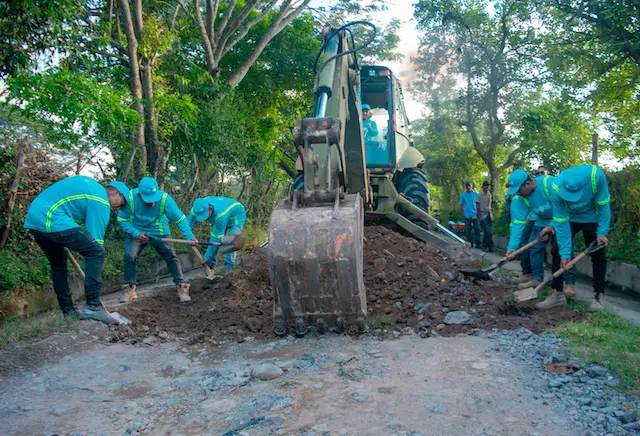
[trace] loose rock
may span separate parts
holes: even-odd
[[[453,325],[472,324],[474,319],[472,315],[464,311],[456,311],[452,312],[448,312],[444,319],[442,323],[449,325]]]
[[[275,365],[268,363],[257,365],[251,368],[251,377],[259,379],[265,381],[274,379],[279,377],[284,374],[283,370],[279,367]]]

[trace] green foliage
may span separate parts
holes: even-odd
[[[568,323],[555,329],[555,333],[567,339],[569,349],[585,362],[601,364],[605,361],[611,362],[611,367],[622,382],[620,388],[625,391],[637,394],[640,390],[640,328],[620,318],[614,314],[606,311],[590,314],[588,321],[577,323]]]
[[[581,109],[571,102],[567,96],[553,98],[542,98],[539,103],[522,108],[522,115],[519,121],[520,126],[520,141],[522,142],[523,156],[528,159],[534,159],[546,165],[551,174],[556,174],[565,169],[582,163],[583,157],[591,149],[591,138],[593,130],[581,114]]]
[[[383,329],[392,325],[393,321],[391,317],[387,315],[376,315],[373,320],[372,323],[372,327],[375,329]]]

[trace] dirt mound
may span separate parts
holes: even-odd
[[[398,328],[410,327],[416,330],[430,330],[446,336],[473,329],[512,328],[526,327],[536,332],[568,320],[580,319],[583,315],[579,312],[569,309],[541,313],[532,309],[534,302],[524,306],[515,307],[504,304],[511,288],[501,281],[467,282],[459,272],[459,266],[449,260],[443,251],[379,226],[365,229],[364,278],[367,294],[370,328],[391,331]],[[113,341],[144,341],[148,343],[173,337],[195,342],[214,340],[242,340],[249,336],[256,338],[273,337],[272,322],[273,299],[269,279],[267,259],[264,250],[257,249],[243,259],[243,267],[229,273],[214,283],[201,278],[192,282],[190,304],[179,304],[172,287],[159,294],[141,299],[117,310],[135,322],[132,326],[119,326],[114,330]],[[444,320],[448,312],[463,311],[470,315],[469,324],[445,325]]]
[[[215,281],[199,278],[191,282],[190,294],[193,302],[187,304],[179,303],[173,286],[153,296],[142,298],[132,304],[118,308],[119,312],[135,322],[132,326],[117,326],[111,341],[142,341],[148,338],[161,339],[176,337],[195,342],[230,339],[239,340],[249,336],[260,338],[273,336],[272,318],[273,300],[270,285],[266,253],[261,249],[256,249],[243,259],[244,267],[232,271]]]

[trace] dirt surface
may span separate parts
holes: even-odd
[[[327,336],[230,343],[220,346],[208,344],[188,345],[177,342],[164,343],[157,346],[116,344],[100,346],[68,355],[56,363],[0,380],[0,435],[214,435],[237,436],[298,435],[313,436],[542,435],[577,435],[570,417],[551,399],[541,398],[530,385],[546,385],[547,380],[532,378],[522,363],[497,352],[495,343],[485,338],[471,336],[421,339],[416,334],[382,342],[371,337]],[[256,365],[270,363],[283,370],[274,380],[262,381],[251,375]]]
[[[399,234],[384,227],[366,227],[364,255],[364,280],[368,299],[369,326],[384,335],[408,327],[425,335],[436,333],[445,336],[475,329],[510,328],[526,327],[535,332],[566,321],[579,319],[584,315],[571,309],[537,312],[532,308],[536,301],[516,307],[504,304],[514,286],[501,281],[466,281],[459,272],[459,266],[447,259],[445,253],[433,247]],[[132,326],[118,326],[111,338],[112,342],[165,341],[178,337],[191,343],[226,340],[241,341],[250,338],[265,338],[274,337],[272,326],[273,297],[270,285],[266,255],[263,250],[255,250],[243,259],[243,267],[230,272],[214,282],[203,279],[192,281],[191,293],[192,303],[179,304],[173,286],[151,297],[142,298],[117,310],[135,322]],[[450,311],[465,311],[475,318],[469,325],[444,325],[443,320]]]

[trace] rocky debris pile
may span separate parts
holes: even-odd
[[[546,328],[570,320],[580,320],[585,314],[567,308],[548,312],[535,311],[533,307],[536,301],[527,302],[514,307],[505,303],[515,286],[502,280],[487,281],[467,280],[460,272],[461,267],[468,268],[451,261],[443,251],[414,239],[405,237],[385,227],[368,227],[365,231],[364,261],[365,265],[364,280],[367,292],[369,324],[377,333],[397,333],[408,327],[425,335],[437,334],[447,336],[459,333],[496,328],[514,328],[525,327],[535,331],[541,331]]]
[[[566,321],[581,319],[585,314],[569,309],[556,310],[551,312],[537,312],[533,309],[534,301],[519,307],[506,306],[505,302],[513,287],[500,280],[478,282],[466,280],[459,271],[461,266],[450,260],[441,250],[383,227],[375,226],[365,228],[364,261],[364,281],[367,293],[369,326],[375,334],[396,337],[405,332],[420,332],[423,336],[436,335],[450,336],[458,333],[497,328],[512,328],[527,327],[535,332]],[[118,310],[135,323],[131,326],[118,326],[113,328],[112,341],[141,342],[149,345],[176,338],[193,342],[230,340],[235,341],[274,337],[272,326],[273,299],[265,250],[257,249],[243,259],[242,267],[213,282],[202,279],[193,280],[191,289],[192,303],[179,304],[173,287],[159,294],[141,299]]]
[[[496,351],[504,352],[528,367],[532,382],[527,385],[527,389],[534,391],[534,398],[544,404],[558,405],[574,421],[573,425],[581,431],[592,432],[584,434],[618,435],[640,434],[640,423],[636,412],[640,405],[640,401],[635,401],[612,389],[620,383],[608,368],[600,366],[589,366],[569,374],[556,374],[543,370],[543,364],[566,362],[570,364],[579,365],[579,360],[567,356],[558,348],[566,344],[564,340],[553,335],[547,334],[537,335],[527,329],[522,328],[515,330],[495,330],[485,335],[497,343]]]
[[[193,300],[188,304],[180,303],[175,294],[175,288],[171,287],[153,296],[142,298],[126,306],[119,307],[118,311],[133,321],[133,325],[127,326],[122,325],[113,327],[112,343],[122,341],[131,343],[142,342],[150,345],[167,340],[176,339],[186,340],[192,343],[229,340],[242,341],[273,336],[272,318],[273,302],[269,279],[268,267],[265,250],[256,249],[245,257],[243,261],[246,266],[231,271],[215,281],[199,278],[191,282],[190,294]]]

